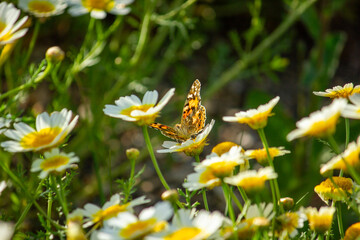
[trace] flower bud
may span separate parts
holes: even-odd
[[[138,149],[134,148],[131,148],[126,150],[126,155],[129,160],[134,161],[138,158],[140,153]]]
[[[282,205],[285,211],[288,211],[292,209],[294,205],[294,200],[292,198],[288,197],[283,197],[285,198],[281,198],[279,201],[279,204]]]
[[[55,63],[61,62],[64,58],[65,54],[64,55],[64,51],[62,51],[60,47],[56,46],[52,47],[50,47],[46,52],[46,60],[50,62]]]
[[[171,190],[168,190],[162,193],[161,198],[163,201],[167,201],[172,202],[172,203],[177,201],[179,198],[177,190],[173,189],[169,189]]]

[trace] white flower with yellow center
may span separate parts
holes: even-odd
[[[119,118],[123,120],[133,122],[139,125],[148,125],[154,122],[155,118],[159,116],[160,110],[167,104],[170,99],[174,94],[175,89],[173,88],[168,91],[160,101],[155,105],[158,99],[158,93],[156,90],[152,91],[147,91],[144,96],[142,102],[138,97],[134,95],[129,96],[121,97],[114,103],[117,105],[105,105],[105,108],[103,110],[106,115],[116,118]]]
[[[294,238],[298,233],[298,228],[302,228],[304,225],[304,221],[306,221],[306,215],[300,211],[296,212],[287,212],[277,217],[276,219],[275,236],[279,237],[279,239],[285,239]]]
[[[249,170],[241,172],[237,175],[232,177],[228,177],[224,179],[225,182],[232,185],[241,187],[248,193],[256,193],[264,189],[265,187],[265,182],[271,179],[275,179],[278,175],[274,171],[272,167],[267,167],[259,169],[259,171],[253,170]]]
[[[215,122],[215,120],[211,120],[211,122],[204,127],[203,131],[194,138],[195,139],[191,138],[181,143],[176,142],[172,141],[164,141],[162,146],[166,149],[162,149],[156,151],[159,153],[166,153],[179,152],[183,152],[187,155],[190,156],[194,156],[198,155],[202,152],[204,147],[206,144],[207,137],[212,129]]]
[[[191,191],[197,190],[205,187],[211,189],[217,186],[221,185],[221,179],[232,175],[235,167],[245,163],[245,157],[242,152],[242,148],[239,146],[233,146],[228,152],[223,154],[220,156],[214,153],[210,155],[203,161],[195,166],[195,173],[189,174],[187,177],[187,182],[184,183],[183,186]]]
[[[301,211],[303,211],[307,217],[309,224],[311,230],[314,231],[319,234],[323,234],[328,231],[331,227],[333,219],[333,216],[335,212],[335,208],[331,206],[332,207],[321,207],[318,211],[316,208],[310,207],[309,207],[305,209],[301,209]]]
[[[72,16],[77,16],[85,14],[89,12],[92,18],[100,19],[104,19],[108,13],[116,15],[125,15],[129,13],[131,9],[126,6],[130,4],[135,0],[69,0],[70,7],[69,12]]]
[[[28,12],[32,14],[36,17],[47,17],[54,16],[62,14],[67,6],[66,2],[63,0],[19,0],[19,7],[25,11]]]
[[[221,213],[216,211],[212,213],[202,210],[195,215],[190,210],[180,209],[177,213],[173,218],[171,226],[167,230],[162,233],[152,235],[146,238],[146,240],[195,240],[208,239],[219,229],[222,224],[224,218]]]
[[[83,210],[83,214],[85,218],[84,223],[85,221],[84,227],[88,227],[93,225],[102,226],[104,221],[112,218],[117,216],[119,213],[127,211],[132,211],[133,207],[139,205],[144,204],[150,202],[144,196],[140,197],[129,202],[121,205],[121,198],[119,194],[116,194],[111,197],[109,201],[104,204],[102,208],[99,207],[93,204],[89,203],[85,205]]]
[[[38,115],[36,119],[36,130],[28,125],[22,122],[18,123],[14,123],[15,130],[9,130],[5,131],[5,135],[14,140],[2,142],[1,145],[6,151],[13,152],[41,151],[45,151],[58,146],[64,142],[66,136],[71,132],[78,120],[78,116],[75,116],[71,122],[72,112],[64,108],[61,112],[53,112],[49,117],[49,114],[45,112]]]
[[[17,21],[20,15],[20,10],[14,7],[14,5],[10,3],[10,4],[4,2],[0,3],[0,46],[3,45],[11,43],[17,39],[23,37],[26,33],[28,29],[20,29],[26,21],[27,20],[27,16],[22,18],[21,20]]]
[[[356,142],[353,142],[349,143],[345,151],[341,154],[334,157],[328,162],[321,167],[320,172],[323,175],[332,170],[336,169],[340,170],[344,170],[345,172],[349,172],[347,165],[349,165],[356,169],[358,172],[360,169],[360,136],[359,136]]]
[[[169,202],[160,202],[153,207],[147,208],[141,211],[138,217],[133,214],[129,212],[124,212],[120,213],[115,217],[105,222],[104,228],[94,232],[91,237],[92,240],[96,239],[101,240],[108,240],[112,239],[121,240],[128,240],[143,239],[150,234],[159,232],[164,230],[168,225],[167,220],[173,215],[173,210]]]
[[[79,158],[74,155],[74,153],[71,153],[67,154],[63,152],[59,152],[61,151],[57,148],[54,148],[49,152],[45,152],[44,155],[44,159],[38,159],[33,162],[31,170],[33,172],[41,171],[39,177],[42,179],[48,176],[49,173],[53,172],[57,172],[61,173],[62,172],[66,169],[71,168],[73,163],[79,162]]]
[[[320,92],[314,91],[313,93],[318,96],[327,97],[328,97],[332,99],[337,98],[347,98],[350,96],[355,93],[360,93],[360,85],[358,85],[354,87],[353,83],[348,83],[343,86],[344,87],[338,86],[336,86],[331,89],[326,89],[325,92],[318,91]]]
[[[267,125],[268,117],[272,116],[272,110],[278,102],[280,98],[279,95],[268,102],[267,104],[261,105],[256,109],[251,109],[247,111],[241,111],[235,114],[235,116],[225,116],[224,115],[223,120],[229,122],[237,122],[241,124],[246,124],[250,126],[251,128],[256,130],[259,129],[263,128]]]
[[[356,93],[358,94],[351,95],[349,98],[349,100],[353,103],[351,104],[347,104],[343,110],[341,114],[343,117],[347,118],[356,119],[360,119],[360,93]],[[360,84],[359,87],[360,89]]]
[[[294,130],[287,135],[287,140],[290,141],[294,140],[294,139],[306,136],[321,137],[325,137],[334,133],[336,128],[336,125],[340,116],[341,112],[347,104],[347,99],[335,99],[331,104],[322,108],[321,110],[311,113],[310,116],[302,119],[296,123],[297,129]]]
[[[245,151],[245,155],[249,157],[249,159],[256,159],[256,161],[260,164],[264,166],[269,164],[268,161],[268,157],[267,152],[265,148],[261,149],[259,149],[249,150]],[[282,156],[286,154],[290,153],[290,151],[284,149],[284,147],[272,147],[267,150],[269,150],[269,154],[272,160],[275,157]]]

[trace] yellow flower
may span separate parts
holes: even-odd
[[[195,173],[189,174],[187,177],[187,182],[184,183],[183,186],[191,191],[192,191],[206,187],[210,189],[217,186],[221,185],[221,179],[228,176],[232,175],[235,168],[237,166],[244,163],[245,156],[243,155],[241,147],[233,146],[228,152],[223,154],[219,156],[213,153],[195,167]]]
[[[196,156],[200,154],[203,150],[204,146],[207,145],[206,140],[207,142],[207,137],[212,129],[215,122],[215,120],[211,120],[211,122],[204,127],[203,131],[199,134],[193,139],[191,138],[181,143],[176,142],[172,141],[164,141],[163,145],[162,146],[166,149],[162,149],[156,151],[159,153],[165,153],[180,152],[184,152],[186,155],[191,156]]]
[[[336,128],[336,125],[340,116],[341,112],[347,104],[347,99],[336,99],[328,106],[322,108],[321,110],[311,113],[310,116],[302,119],[296,123],[297,129],[294,130],[287,135],[287,140],[290,141],[294,140],[294,139],[306,136],[321,137],[325,137],[334,133]]]
[[[360,171],[360,161],[359,157],[360,153],[360,138],[359,136],[356,142],[351,142],[343,153],[333,158],[328,162],[321,167],[320,172],[322,175],[326,175],[329,171],[336,169],[342,170],[346,172],[349,172],[347,166],[347,164],[351,166],[358,171]]]
[[[358,240],[360,235],[360,222],[359,222],[357,223],[356,223],[352,225],[346,230],[345,235],[343,240]]]
[[[104,221],[108,220],[117,216],[120,212],[131,211],[133,207],[139,205],[149,202],[144,196],[133,200],[125,204],[121,204],[121,199],[119,194],[116,194],[111,197],[110,201],[106,202],[101,208],[93,204],[89,204],[89,203],[85,205],[82,211],[83,215],[86,217],[84,227],[88,227],[96,224],[97,227],[102,226]]]
[[[38,115],[36,119],[36,130],[24,123],[14,123],[15,130],[9,130],[5,131],[5,135],[14,140],[2,142],[1,145],[6,151],[13,152],[42,151],[42,152],[56,147],[63,143],[67,135],[71,132],[78,120],[78,116],[75,116],[71,122],[72,112],[67,110],[68,109],[64,109],[60,112],[53,112],[49,117],[49,114],[45,112]]]
[[[25,35],[28,29],[21,29],[21,28],[26,21],[28,17],[23,17],[21,20],[17,21],[20,15],[20,10],[14,7],[14,5],[10,3],[10,4],[4,2],[0,3],[0,46],[3,45],[11,43]]]
[[[276,223],[277,223],[275,231],[275,235],[281,239],[288,239],[288,237],[292,238],[296,236],[298,233],[297,228],[302,228],[303,224],[306,219],[306,217],[303,213],[299,212],[286,212],[276,218]]]
[[[229,122],[237,122],[241,124],[246,124],[250,126],[251,128],[256,130],[259,129],[263,128],[267,125],[268,117],[272,116],[272,110],[278,102],[280,98],[278,96],[268,102],[267,104],[261,105],[256,109],[251,109],[245,112],[246,111],[241,111],[235,114],[235,116],[227,116],[223,117],[223,120]]]
[[[353,104],[347,104],[341,113],[343,117],[347,118],[356,119],[360,119],[360,93],[357,93],[350,96],[349,99]],[[360,90],[360,86],[359,84],[359,88]]]
[[[326,203],[327,205],[329,200],[336,201],[344,201],[347,199],[348,195],[352,193],[353,182],[352,179],[343,177],[332,177],[333,183],[330,178],[326,179],[326,180],[320,183],[320,185],[315,186],[314,190],[325,203]]]
[[[314,91],[313,93],[318,96],[328,97],[332,99],[339,98],[347,98],[353,94],[356,93],[360,93],[360,85],[358,85],[354,87],[353,84],[354,83],[348,83],[343,86],[344,87],[339,86],[336,86],[331,89],[326,89],[325,92],[318,92]]]
[[[224,179],[225,182],[229,184],[242,187],[245,191],[246,192],[250,194],[253,193],[257,193],[265,188],[265,182],[268,180],[277,178],[278,174],[274,171],[272,167],[264,167],[266,168],[262,168],[258,171],[254,170],[249,170],[241,172],[237,175],[232,177],[228,177]]]
[[[131,9],[126,6],[130,4],[135,0],[71,0],[70,3],[69,13],[73,16],[77,16],[89,13],[92,18],[100,19],[104,19],[108,13],[116,15],[125,15],[129,13]]]
[[[334,207],[321,207],[318,211],[317,209],[312,207],[307,207],[309,208],[303,209],[303,211],[307,217],[309,224],[311,230],[314,231],[319,234],[323,234],[331,228],[331,226],[335,209]]]
[[[105,226],[98,231],[96,231],[92,234],[92,238],[100,240],[117,239],[127,239],[131,240],[140,239],[144,239],[147,235],[163,231],[168,225],[167,221],[171,216],[173,212],[172,208],[170,203],[166,202],[161,202],[152,207],[142,210],[138,217],[131,213],[127,212],[123,212],[119,214],[115,217],[107,221]]]
[[[62,0],[19,0],[19,7],[25,11],[30,13],[39,18],[42,17],[48,17],[62,14],[67,6],[66,2]]]
[[[141,126],[144,125],[148,125],[154,122],[156,117],[158,117],[161,110],[167,103],[174,94],[175,88],[169,90],[161,100],[155,105],[158,99],[158,93],[156,90],[152,91],[147,91],[144,96],[142,102],[138,97],[134,95],[124,97],[120,97],[115,103],[117,105],[105,105],[105,108],[103,110],[106,115],[116,118],[119,118],[123,120],[133,122]]]
[[[268,157],[267,152],[265,148],[262,149],[250,150],[245,151],[245,155],[249,157],[251,159],[256,159],[257,162],[263,166],[268,165]],[[290,151],[284,149],[284,147],[272,147],[268,149],[271,158],[274,159],[274,157],[282,156],[286,154],[290,153]]]
[[[74,155],[74,153],[71,153],[67,154],[63,152],[60,152],[59,148],[54,148],[49,152],[45,152],[44,154],[44,158],[38,159],[33,162],[31,169],[32,172],[41,171],[39,178],[43,178],[47,177],[48,174],[54,172],[58,172],[60,173],[66,169],[71,168],[73,163],[79,162],[79,158]]]
[[[212,152],[215,153],[219,156],[220,156],[225,153],[229,151],[232,147],[236,146],[240,146],[238,144],[231,142],[224,142],[217,144],[214,148],[213,146]]]

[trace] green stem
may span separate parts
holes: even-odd
[[[246,193],[242,187],[238,187],[238,191],[239,191],[241,196],[245,203],[248,201],[248,198]]]
[[[67,217],[68,213],[68,209],[67,205],[66,200],[64,197],[63,192],[63,187],[61,181],[61,179],[57,179],[52,175],[50,175],[51,181],[53,188],[54,192],[55,191],[61,206],[63,206],[62,207],[65,217]],[[59,188],[58,186],[59,184]]]
[[[333,136],[334,135],[329,135],[328,138],[329,143],[332,149],[336,154],[340,154],[340,149],[338,145]]]
[[[259,129],[258,128],[258,133],[262,142],[263,145],[266,150],[269,163],[269,165],[273,168],[274,172],[275,170],[272,158],[270,154],[269,149],[268,143],[266,138],[265,133],[263,128]],[[273,198],[273,201],[274,207],[278,208],[277,206],[280,198],[281,198],[280,192],[278,184],[277,179],[272,179],[271,181],[270,179],[270,184],[273,196],[275,196],[275,198]],[[283,213],[283,210],[282,211]]]
[[[156,172],[162,184],[166,190],[170,190],[170,188],[162,174],[155,157],[148,132],[147,125],[144,125],[142,128],[145,141],[151,159]]]
[[[341,203],[339,202],[338,201],[335,205],[337,214],[338,226],[341,239],[343,239],[344,235],[344,231],[342,218],[341,207]]]
[[[40,22],[39,20],[35,20],[35,25],[31,40],[29,45],[28,50],[24,59],[23,66],[25,67],[27,65],[34,48],[36,41],[37,40],[40,28]]]
[[[345,118],[345,131],[346,135],[345,142],[345,148],[348,146],[350,138],[350,128],[349,119],[347,118]]]
[[[135,169],[136,161],[134,158],[130,158],[131,166],[130,175],[129,182],[130,186],[129,184],[129,188],[130,190],[133,186],[133,181]],[[127,203],[129,196],[130,195],[126,194],[124,199],[124,203]]]
[[[222,180],[222,184],[223,192],[227,207],[230,218],[232,221],[235,226],[236,221],[234,212],[231,201],[231,198],[229,186],[224,182]],[[226,214],[226,209],[225,211],[225,216]]]
[[[8,91],[5,93],[0,95],[0,101],[19,92],[34,86],[43,80],[51,71],[54,65],[50,62],[47,62],[47,66],[45,70],[41,73],[40,72],[42,68],[45,64],[45,61],[43,61],[39,66],[38,70],[36,71],[32,77],[28,82],[17,87]]]
[[[183,10],[184,10],[189,7],[197,1],[198,0],[188,0],[178,7],[163,15],[159,16],[155,16],[154,19],[155,21],[157,18],[164,19],[170,19],[176,15]]]
[[[51,219],[52,207],[53,202],[52,193],[50,190],[48,194],[48,198],[47,215],[48,217],[47,222],[47,227],[46,232],[47,230],[46,236],[46,240],[48,240],[50,236],[51,232],[49,231],[51,226],[51,224],[49,220],[48,219]],[[52,185],[51,180],[51,178],[49,178],[49,185]]]
[[[115,21],[113,23],[107,30],[103,35],[101,39],[99,40],[104,40],[108,38],[119,26],[122,21],[123,16],[117,16]]]
[[[306,0],[308,1],[303,1],[301,5],[293,11],[289,13],[285,20],[266,38],[252,51],[245,55],[239,60],[236,62],[229,68],[225,71],[220,76],[210,87],[204,95],[204,99],[205,99],[211,96],[228,83],[233,80],[244,70],[251,64],[260,58],[263,57],[263,53],[274,44],[278,41],[279,38],[285,34],[285,33],[295,22],[312,4],[316,2],[316,0]]]
[[[147,0],[149,1],[145,1],[145,12],[140,32],[139,40],[133,56],[130,60],[130,65],[134,66],[135,65],[137,64],[139,60],[145,46],[145,44],[147,40],[150,23],[152,13],[153,15],[153,10],[156,4],[156,0]]]
[[[242,205],[234,193],[231,191],[231,197],[232,199],[235,203],[240,211],[244,210],[243,209],[243,206]]]
[[[209,209],[206,193],[206,189],[203,189],[201,190],[203,199],[204,206],[207,211],[209,211]],[[199,155],[195,155],[194,157],[197,163],[200,163],[200,160]]]

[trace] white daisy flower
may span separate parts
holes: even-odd
[[[12,121],[11,115],[9,114],[7,115],[5,116],[7,117],[0,117],[0,134],[1,134],[9,128]]]
[[[302,228],[304,225],[304,221],[306,221],[306,215],[300,211],[296,212],[287,212],[277,217],[276,220],[277,225],[275,231],[275,236],[279,237],[279,239],[286,239],[293,238],[298,234],[298,230],[296,229]]]
[[[146,240],[166,240],[170,239],[175,240],[197,240],[208,239],[221,227],[224,217],[220,212],[216,211],[211,213],[204,210],[199,211],[195,217],[192,211],[183,209],[180,209],[177,213],[173,218],[171,226],[166,230],[162,233],[152,235],[146,238]]]
[[[246,150],[245,153],[245,155],[249,157],[251,159],[256,159],[257,162],[263,166],[268,165],[268,157],[267,152],[265,148],[261,148],[263,149]],[[274,157],[282,156],[291,152],[289,150],[285,150],[285,148],[281,146],[282,147],[271,147],[268,149],[269,151],[270,156],[273,161]]]
[[[349,143],[345,151],[341,154],[334,157],[329,161],[321,167],[320,172],[323,175],[332,170],[337,169],[342,170],[348,173],[349,171],[347,165],[349,165],[357,170],[360,170],[360,135],[357,140],[353,142]]]
[[[146,236],[150,234],[162,231],[168,226],[167,220],[173,215],[173,210],[169,202],[160,202],[153,207],[147,208],[141,211],[138,217],[133,214],[129,212],[124,212],[120,213],[115,217],[107,221],[105,221],[104,228],[94,232],[91,237],[92,240],[98,239],[99,240],[121,240],[142,239]]]
[[[10,43],[19,38],[23,37],[26,33],[28,29],[20,29],[26,21],[28,17],[24,17],[18,21],[17,21],[20,15],[20,10],[14,7],[14,5],[10,3],[10,4],[4,2],[0,3],[0,46],[3,45]]]
[[[98,226],[102,226],[104,221],[112,218],[118,215],[119,213],[127,211],[132,211],[133,207],[139,205],[144,204],[149,202],[150,200],[145,199],[145,196],[140,197],[133,200],[125,204],[121,204],[121,198],[119,194],[116,194],[111,197],[109,201],[104,204],[102,208],[99,207],[93,204],[89,203],[85,205],[83,210],[83,214],[85,218],[84,223],[85,221],[84,227],[88,227],[95,224]]]
[[[66,2],[63,0],[19,0],[19,7],[25,11],[30,13],[34,15],[36,17],[47,17],[54,16],[62,14],[67,6]]]
[[[272,167],[267,167],[259,169],[259,171],[253,170],[249,170],[241,172],[237,175],[232,177],[228,177],[224,179],[224,182],[235,186],[239,186],[243,188],[247,193],[256,193],[264,189],[265,187],[265,183],[267,180],[274,179],[278,177],[277,173],[275,172],[274,171]]]
[[[62,172],[66,169],[71,168],[73,163],[79,162],[79,158],[74,155],[76,154],[72,153],[66,154],[67,153],[61,152],[58,148],[54,148],[49,152],[45,152],[44,154],[44,158],[35,160],[32,165],[31,170],[33,172],[41,171],[40,175],[39,173],[39,178],[43,179],[48,176],[49,173],[54,172]]]
[[[28,125],[22,122],[18,123],[14,123],[15,130],[9,130],[5,131],[5,135],[14,140],[2,142],[1,145],[6,151],[13,152],[41,151],[45,151],[58,146],[64,142],[66,136],[71,132],[78,120],[78,116],[75,116],[71,122],[72,112],[64,108],[61,112],[53,112],[49,117],[49,114],[45,112],[38,115],[36,119],[36,130]]]
[[[280,98],[279,95],[268,102],[267,104],[261,105],[256,109],[251,109],[247,111],[241,111],[235,114],[235,116],[225,116],[224,115],[223,120],[229,122],[236,122],[249,125],[252,129],[259,129],[263,128],[267,125],[268,117],[272,116],[273,115],[272,110],[278,102]]]
[[[231,148],[228,152],[223,154],[219,156],[213,153],[195,167],[195,173],[189,174],[187,177],[187,182],[184,183],[183,186],[191,191],[197,190],[205,187],[211,189],[217,186],[221,185],[221,179],[228,176],[232,176],[235,167],[245,163],[245,157],[240,146],[236,146]]]
[[[325,92],[317,91],[319,92],[315,91],[313,92],[315,95],[324,97],[328,97],[332,99],[339,98],[347,98],[353,94],[356,93],[360,93],[360,85],[358,85],[354,87],[353,83],[348,83],[343,86],[344,87],[338,86],[336,86],[331,89],[326,89]]]
[[[167,149],[162,149],[156,151],[159,153],[166,153],[179,152],[183,152],[188,155],[190,156],[194,156],[198,155],[202,152],[204,147],[206,144],[207,137],[212,129],[215,122],[215,120],[211,120],[210,124],[207,124],[204,128],[202,132],[195,137],[195,139],[191,139],[191,138],[181,143],[176,142],[172,141],[164,141],[163,145],[162,146]]]
[[[0,226],[1,240],[11,240],[14,232],[15,228],[14,224],[6,222],[0,221]]]
[[[158,93],[156,90],[152,91],[147,91],[144,96],[142,102],[138,97],[134,95],[124,97],[120,97],[115,103],[117,105],[105,105],[105,108],[103,110],[106,115],[116,118],[119,118],[123,120],[137,123],[139,125],[148,125],[154,122],[155,118],[159,116],[160,110],[167,104],[170,99],[174,94],[175,89],[172,87],[158,103],[159,104],[155,105],[158,99]]]
[[[342,109],[341,115],[346,118],[356,119],[360,119],[360,93],[359,93],[349,96],[349,100],[350,100],[352,104],[347,104],[343,110]],[[360,90],[360,86],[359,84],[359,88]]]
[[[335,207],[329,207],[323,206],[325,207],[321,207],[318,211],[316,208],[312,207],[303,208],[299,211],[303,211],[307,217],[309,224],[311,230],[314,231],[319,234],[323,234],[328,231],[331,227],[333,220],[333,216],[335,212]]]
[[[287,135],[287,140],[290,141],[305,136],[324,137],[330,135],[334,133],[336,128],[336,125],[340,116],[341,112],[347,104],[347,99],[336,99],[329,105],[322,108],[321,110],[311,113],[310,116],[302,119],[296,123],[297,129],[294,130]]]
[[[95,0],[97,1],[91,0],[69,0],[69,6],[70,4],[69,13],[73,16],[77,16],[85,14],[90,12],[90,17],[98,19],[104,19],[108,13],[116,15],[125,15],[129,13],[131,9],[126,6],[130,4],[135,0]]]

